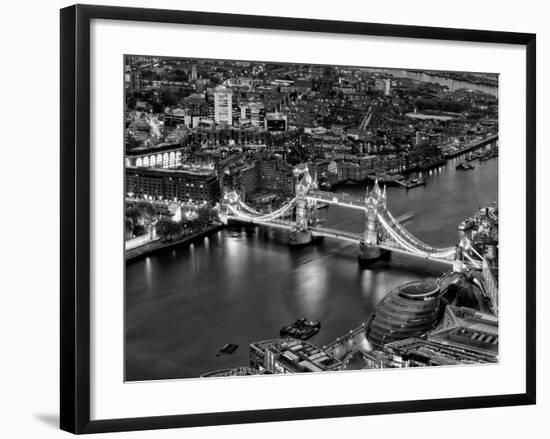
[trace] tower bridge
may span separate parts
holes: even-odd
[[[388,210],[386,188],[381,188],[376,180],[372,190],[367,189],[364,198],[318,190],[316,180],[311,177],[306,166],[294,172],[297,180],[295,197],[274,212],[262,213],[245,204],[237,192],[229,192],[224,195],[218,210],[219,217],[225,223],[231,221],[247,223],[288,230],[290,234],[290,244],[303,245],[310,243],[316,237],[323,237],[355,243],[359,246],[359,260],[363,262],[373,261],[386,257],[392,252],[401,253],[430,260],[438,261],[452,266],[454,271],[461,271],[468,268],[482,269],[484,260],[465,237],[453,247],[437,248],[424,243],[409,232]],[[319,202],[363,211],[365,215],[365,228],[363,233],[354,233],[332,228],[321,227],[313,220]]]

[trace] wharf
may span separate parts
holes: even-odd
[[[181,245],[189,244],[203,238],[208,235],[223,228],[223,225],[217,224],[213,224],[208,226],[199,232],[188,235],[185,235],[175,239],[167,241],[157,240],[153,241],[141,246],[125,251],[125,258],[126,262],[131,261],[163,251],[169,250]]]

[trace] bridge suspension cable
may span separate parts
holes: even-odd
[[[469,254],[465,253],[464,256],[477,268],[481,268],[481,264],[477,261],[474,260]]]
[[[432,252],[454,252],[454,247],[440,248],[436,248],[428,245],[417,238],[409,232],[394,218],[390,212],[386,208],[385,212],[391,222],[395,227],[402,235],[403,239],[408,240],[411,244],[416,246],[420,248],[424,251],[429,253]]]
[[[251,215],[240,210],[229,204],[228,203],[227,207],[235,216],[249,220],[266,221],[274,220],[282,216],[286,213],[292,208],[294,204],[295,198],[275,211],[271,212],[267,214],[263,214]],[[245,205],[245,204],[239,201],[238,206]],[[250,208],[249,207],[248,211],[252,211],[257,212]]]
[[[412,244],[408,242],[393,229],[387,222],[382,215],[379,215],[379,219],[381,223],[384,228],[397,243],[408,250],[412,253],[423,256],[438,259],[445,259],[450,257],[454,255],[455,250],[443,249],[432,252],[417,248]]]
[[[405,235],[408,240],[419,245],[429,247],[417,238],[410,234],[393,216],[386,208],[385,212],[392,225],[404,235]]]
[[[448,259],[454,257],[456,251],[454,247],[442,248],[436,248],[428,245],[421,241],[406,230],[392,215],[386,208],[382,212],[378,213],[377,217],[383,229],[395,243],[403,249],[413,254],[424,257],[436,259]],[[266,223],[271,222],[280,222],[278,219],[287,214],[294,206],[296,198],[294,198],[280,208],[270,213],[264,214],[254,209],[238,199],[233,203],[226,204],[227,209],[236,217],[250,222]],[[345,233],[330,230],[337,236],[344,237]],[[328,230],[323,230],[319,229],[317,232],[330,234]],[[472,263],[476,262],[470,256]],[[481,259],[480,255],[475,252],[477,256]],[[356,236],[360,239],[360,234]],[[347,234],[344,238],[348,239]]]
[[[472,245],[470,248],[478,258],[482,261],[486,260],[485,259]]]
[[[262,215],[262,213],[252,208],[243,202],[239,200],[238,203],[239,206],[243,209],[252,214],[257,215]]]

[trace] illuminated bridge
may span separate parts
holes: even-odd
[[[295,197],[277,210],[267,213],[262,213],[245,204],[237,192],[230,192],[225,194],[219,207],[218,213],[222,222],[234,221],[248,223],[291,231],[290,244],[307,244],[318,236],[346,241],[359,244],[359,259],[363,261],[374,261],[392,252],[396,252],[437,261],[451,265],[455,271],[461,271],[466,268],[482,269],[483,259],[465,238],[456,245],[445,248],[437,248],[424,243],[406,230],[387,208],[387,198],[385,186],[382,190],[376,181],[372,191],[367,190],[364,198],[318,190],[316,183],[306,167],[294,171],[297,179]],[[365,215],[365,231],[361,233],[354,233],[332,228],[320,227],[315,219],[318,202],[364,211]]]

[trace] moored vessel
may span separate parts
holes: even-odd
[[[473,219],[469,218],[463,221],[458,225],[458,229],[461,230],[466,230],[474,226],[475,223]]]
[[[320,331],[321,323],[315,320],[309,320],[304,317],[298,319],[290,325],[285,326],[281,328],[280,333],[280,337],[289,337],[296,338],[301,340],[305,340],[310,338],[316,334]]]

